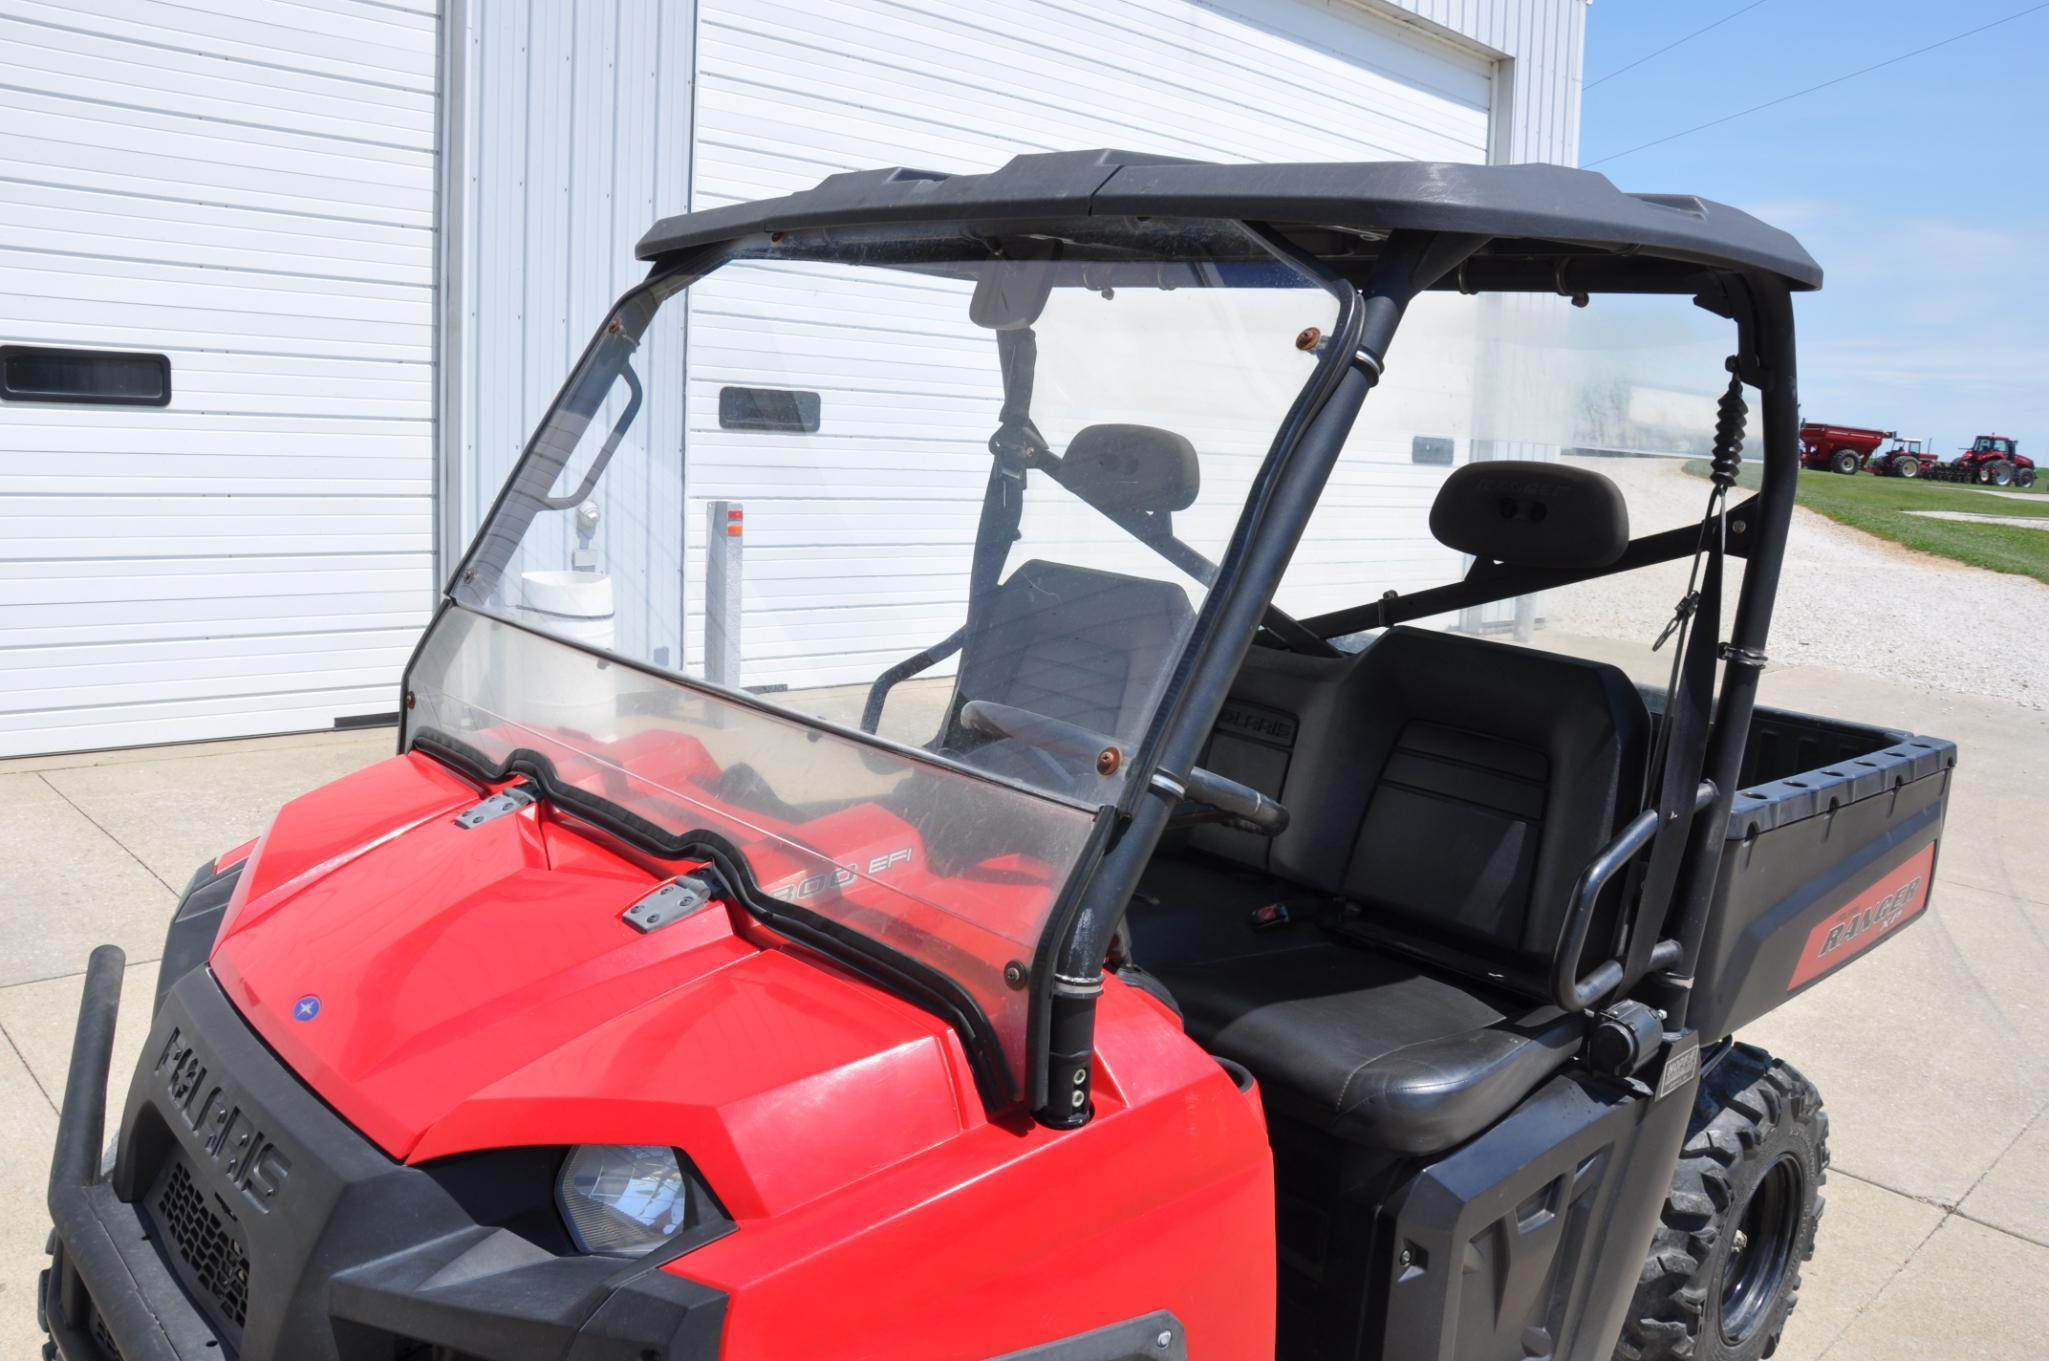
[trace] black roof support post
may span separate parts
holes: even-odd
[[[1763,477],[1760,495],[1731,514],[1730,532],[1748,541],[1749,549],[1706,755],[1704,776],[1716,786],[1715,800],[1695,821],[1693,838],[1683,865],[1674,914],[1681,956],[1673,972],[1652,979],[1653,1003],[1665,1013],[1668,1033],[1686,1028],[1693,981],[1723,855],[1731,808],[1737,791],[1757,691],[1766,660],[1766,644],[1789,531],[1799,467],[1797,374],[1792,299],[1782,279],[1755,273],[1745,278],[1748,306],[1735,309],[1742,346],[1738,372],[1762,392]]]

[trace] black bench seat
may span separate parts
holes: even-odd
[[[1192,1038],[1256,1075],[1271,1107],[1353,1143],[1415,1156],[1451,1148],[1494,1124],[1579,1050],[1586,1021],[1551,1006],[1542,987],[1574,878],[1640,799],[1650,718],[1637,691],[1616,667],[1448,633],[1398,627],[1356,657],[1333,660],[1254,650],[1202,763],[1285,802],[1294,820],[1273,840],[1201,828],[1157,856],[1126,919],[1132,959],[1169,989]],[[1285,925],[1257,909],[1285,903]]]

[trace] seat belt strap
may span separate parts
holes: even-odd
[[[1037,353],[1035,332],[1028,326],[996,333],[1004,396],[997,429],[987,444],[993,460],[985,486],[970,563],[965,624],[953,637],[964,657],[979,653],[970,643],[984,623],[1004,564],[1017,537],[1022,516],[1027,467],[1046,453],[1046,442],[1029,417]],[[962,693],[958,683],[941,734],[955,733],[960,708],[970,697]]]
[[[994,587],[1021,523],[1026,469],[1045,449],[1045,441],[1029,417],[1036,362],[1036,335],[1029,326],[996,333],[1004,396],[997,429],[987,444],[993,459],[984,494],[971,565],[969,589],[968,628],[973,631],[982,604]]]
[[[1716,522],[1714,539],[1707,550],[1699,590],[1675,669],[1676,682],[1669,691],[1658,746],[1656,801],[1659,819],[1631,925],[1625,963],[1625,977],[1632,981],[1642,976],[1665,923],[1695,818],[1695,798],[1705,760],[1705,737],[1710,725],[1721,612],[1723,556]]]

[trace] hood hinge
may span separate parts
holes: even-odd
[[[622,916],[622,921],[643,935],[692,916],[716,898],[725,896],[723,886],[708,871],[677,877],[662,884],[630,906]]]
[[[524,781],[507,787],[487,797],[456,815],[454,820],[460,828],[472,829],[535,803],[536,796]]]

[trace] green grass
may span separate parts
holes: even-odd
[[[2049,519],[2049,495],[2033,492],[2029,500],[1986,495],[1957,486],[1860,474],[1845,476],[1824,471],[1802,470],[1797,487],[1797,503],[1838,522],[1917,550],[1982,568],[2028,576],[2049,585],[2049,529],[1924,518],[1905,513],[1914,510],[1958,511],[1978,514]],[[1745,464],[1739,479],[1740,486],[1756,488],[1759,470],[1755,464]],[[1687,471],[1704,478],[1710,469],[1707,460],[1690,460],[1685,466]]]

